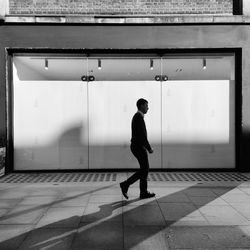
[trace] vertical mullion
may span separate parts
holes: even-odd
[[[162,92],[163,88],[162,87],[162,77],[161,78],[160,85],[161,83],[160,90],[160,103],[161,109],[160,107],[161,113],[160,117],[161,129],[161,168],[163,168],[163,138],[162,140],[163,136],[163,132],[162,128],[163,124],[162,126],[163,118],[163,112],[162,101],[162,97],[163,93]],[[163,74],[162,56],[160,59],[160,75],[162,76]]]
[[[6,64],[7,73],[6,82],[6,103],[7,111],[6,116],[7,138],[6,142],[5,161],[4,174],[9,173],[15,170],[15,158],[14,149],[15,145],[14,140],[15,136],[14,131],[14,104],[15,100],[14,91],[14,84],[13,71],[14,55],[6,51],[6,59],[7,57]]]
[[[88,65],[89,67],[88,54],[87,56],[87,63],[86,67],[87,73],[86,72],[87,80],[87,132],[88,130],[87,135],[87,153],[88,161],[87,165],[88,164],[87,168],[89,169],[90,167],[90,149],[89,145],[90,129],[89,123],[90,124],[89,118],[90,120],[89,111],[89,83],[88,79],[89,75]]]

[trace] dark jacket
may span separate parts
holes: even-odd
[[[131,144],[134,146],[144,147],[149,151],[151,151],[152,150],[150,145],[147,139],[147,133],[145,124],[143,116],[138,112],[133,116],[131,125],[132,133]]]

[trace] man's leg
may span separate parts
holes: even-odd
[[[138,161],[140,168],[139,170],[130,177],[128,178],[126,182],[128,186],[131,185],[138,180],[141,179],[142,176],[146,174],[143,174],[144,171],[143,170],[145,167],[145,163],[147,162],[145,156],[147,157],[147,153],[145,149],[141,148],[131,147],[131,151]]]
[[[147,193],[147,179],[149,166],[147,153],[145,149],[141,148],[133,148],[132,146],[131,150],[134,155],[137,159],[139,163],[140,167],[140,169],[125,181],[121,183],[121,186],[123,194],[127,199],[127,194],[126,194],[129,187],[131,185],[140,179],[140,193]]]
[[[128,198],[127,193],[129,186],[133,184],[135,182],[140,179],[142,174],[141,173],[141,169],[137,171],[135,173],[125,181],[120,183],[120,188],[121,186],[122,193],[127,200]],[[140,148],[136,147],[135,147],[131,145],[131,151],[133,154],[137,159],[140,165],[140,169],[141,168],[140,159]],[[143,148],[141,149],[142,151],[143,149]]]
[[[154,193],[150,193],[147,188],[147,180],[148,176],[149,168],[148,154],[147,154],[146,150],[142,152],[138,158],[138,159],[140,166],[140,197],[141,199],[150,198],[154,197],[155,195]]]
[[[149,169],[149,164],[147,152],[146,151],[142,153],[140,157],[138,157],[138,161],[140,165],[140,194],[144,194],[148,192],[147,187],[147,181]]]

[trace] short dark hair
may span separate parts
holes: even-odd
[[[140,107],[146,103],[148,103],[148,101],[142,98],[141,98],[137,101],[136,105],[139,110],[140,108]]]

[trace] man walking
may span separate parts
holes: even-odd
[[[149,108],[148,107],[148,101],[142,98],[137,101],[136,105],[138,109],[137,113],[133,116],[132,121],[131,127],[132,131],[131,145],[130,147],[133,154],[137,159],[141,168],[134,174],[125,181],[120,183],[122,193],[127,200],[128,196],[127,194],[129,186],[135,182],[140,179],[140,199],[150,198],[155,196],[155,194],[148,192],[147,187],[147,180],[149,169],[149,164],[147,150],[149,153],[153,153],[153,150],[150,145],[147,139],[147,133],[145,124],[144,120],[144,116],[147,112]]]

